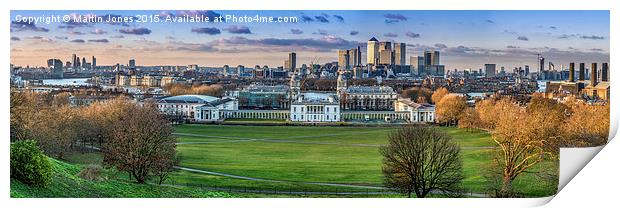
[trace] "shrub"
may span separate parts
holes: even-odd
[[[91,164],[81,170],[78,174],[79,177],[83,179],[90,180],[100,180],[104,179],[102,177],[103,168],[99,165]]]
[[[10,177],[30,186],[44,187],[50,184],[52,179],[52,166],[47,156],[46,156],[37,148],[36,142],[29,140],[22,141],[19,141],[11,144],[10,153]]]

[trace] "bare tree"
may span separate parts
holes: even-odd
[[[104,164],[108,166],[113,166],[122,171],[126,171],[139,183],[145,183],[148,178],[157,170],[167,170],[168,165],[162,166],[160,163],[168,164],[169,160],[173,160],[174,155],[176,151],[176,140],[171,134],[173,130],[171,126],[165,118],[155,107],[148,105],[142,107],[134,105],[123,114],[117,122],[112,123],[111,127],[109,140],[104,145],[102,150],[104,154]]]
[[[432,127],[406,126],[390,134],[388,145],[380,148],[380,153],[384,156],[383,165],[384,183],[387,187],[395,189],[404,194],[407,194],[410,198],[412,193],[415,193],[418,198],[423,198],[433,191],[438,191],[445,194],[456,195],[460,192],[461,186],[461,182],[464,177],[462,171],[462,162],[460,156],[460,147],[455,143],[453,143],[450,136]]]

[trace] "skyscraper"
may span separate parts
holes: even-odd
[[[485,69],[485,76],[488,77],[494,77],[496,73],[496,64],[486,64],[484,65]]]
[[[579,66],[579,81],[584,81],[585,79],[585,63],[580,63]]]
[[[76,57],[76,65],[75,63],[76,67],[74,68],[80,68],[81,66],[80,58],[78,57]]]
[[[78,67],[77,64],[77,55],[75,54],[72,55],[72,59],[71,63],[72,61],[72,66],[73,68],[77,68]]]
[[[91,66],[93,70],[96,69],[96,65],[97,67],[96,62],[96,57],[94,56],[92,56],[92,65]]]
[[[384,65],[393,65],[394,63],[394,55],[392,50],[387,50],[383,49],[385,50],[380,50],[379,55],[379,63],[377,64]]]
[[[85,57],[82,57],[82,62],[81,63],[84,68],[87,64]]]
[[[51,74],[53,78],[58,78],[62,79],[64,74],[63,73],[63,64],[61,60],[57,59],[48,59],[47,62],[49,69],[50,67]]]
[[[351,59],[350,54],[350,50],[338,50],[338,65],[339,69],[349,69],[350,67],[350,65],[349,65],[351,61],[349,60]]]
[[[291,52],[290,54],[289,52],[288,59],[288,65],[285,66],[285,68],[291,71],[294,71],[296,68],[296,54],[295,52]]]
[[[597,84],[598,79],[597,72],[597,63],[592,63],[591,67],[590,80],[590,85],[592,86],[596,86]]]
[[[130,69],[135,69],[136,67],[136,63],[135,59],[130,59],[128,65]]]
[[[395,53],[394,51],[395,63],[397,65],[403,66],[406,65],[406,44],[402,43],[395,43],[394,45]]]
[[[348,50],[349,56],[349,63],[350,67],[360,66],[362,65],[361,58],[361,51],[359,46],[356,48],[355,48]]]
[[[370,39],[367,44],[367,64],[377,65],[379,48],[378,40],[374,37]]]

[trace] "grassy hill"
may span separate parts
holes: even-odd
[[[173,197],[178,198],[199,197],[203,198],[208,197],[233,197],[232,195],[223,192],[203,191],[199,189],[191,188],[149,185],[151,184],[137,184],[127,180],[119,179],[111,175],[105,175],[108,179],[97,181],[84,180],[76,175],[80,172],[80,166],[70,164],[50,158],[53,165],[53,171],[54,171],[52,184],[45,188],[41,188],[31,187],[11,178],[10,191],[10,196],[16,198],[37,198],[56,197],[61,198],[65,197],[70,198],[82,197],[89,198],[96,198],[100,197],[105,198],[119,197],[128,198],[164,198]]]

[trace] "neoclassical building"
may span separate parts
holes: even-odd
[[[291,104],[290,112],[291,112],[290,120],[297,122],[335,122],[340,121],[340,107],[338,98],[336,94],[332,93],[315,93],[307,92],[305,93],[301,93],[295,97]]]
[[[337,81],[337,89],[341,103],[341,109],[346,110],[378,111],[385,111],[394,110],[394,102],[398,99],[398,95],[390,86],[347,86],[347,81],[342,73],[340,74]]]
[[[435,106],[430,104],[424,103],[415,103],[409,99],[403,98],[399,98],[395,103],[394,107],[395,111],[400,112],[409,112],[409,122],[413,123],[422,122],[435,122]]]
[[[157,105],[160,111],[168,115],[178,115],[191,120],[200,121],[217,121],[223,119],[220,115],[225,111],[234,111],[238,110],[238,101],[235,99],[226,97],[224,98],[220,98],[203,95],[181,95],[177,96],[170,96],[161,98],[157,100]]]

